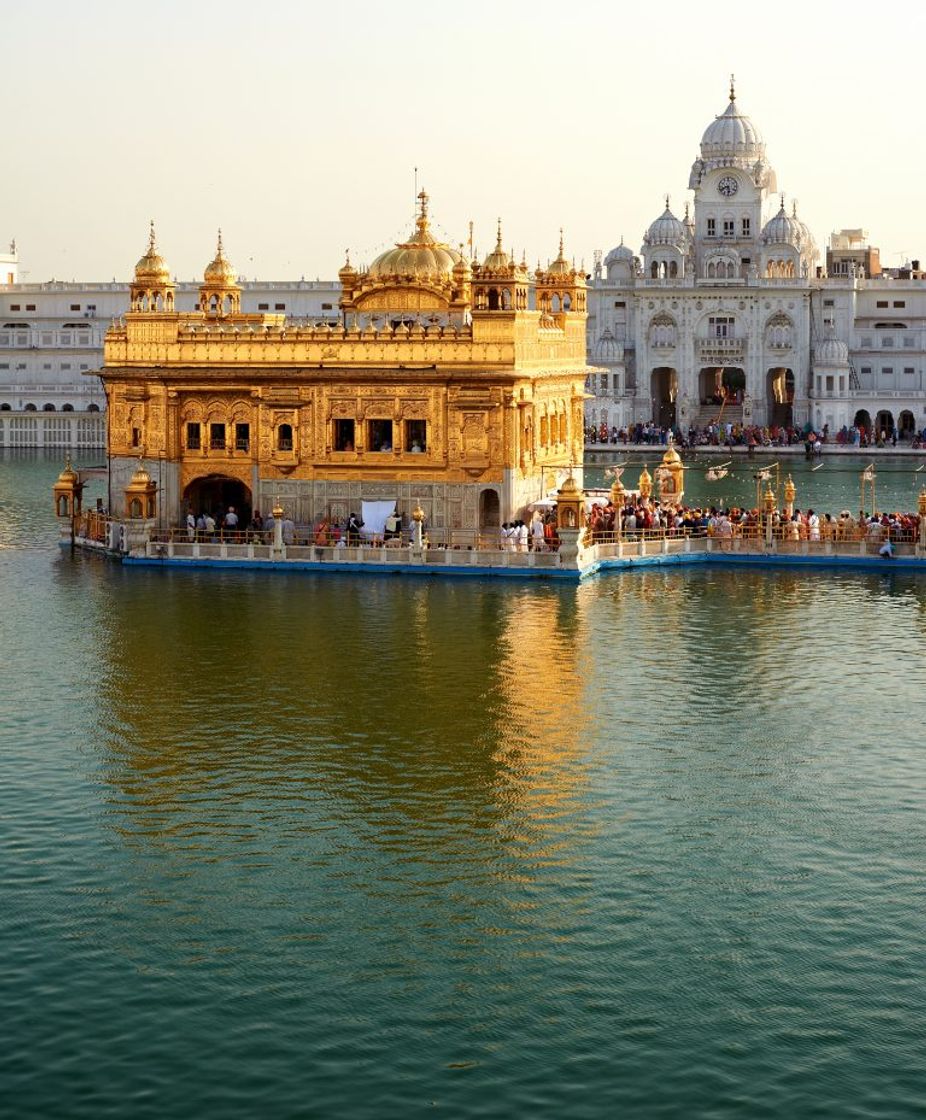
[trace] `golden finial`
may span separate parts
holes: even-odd
[[[223,255],[223,247],[222,232],[219,226],[217,236],[217,258],[221,258]]]
[[[427,206],[429,199],[429,197],[424,189],[422,189],[417,196],[420,204],[420,215],[423,219],[427,217]]]
[[[559,252],[559,258],[563,260],[564,248],[563,229],[564,228],[560,227]]]
[[[155,253],[156,249],[156,240],[154,219],[150,219],[149,244],[149,253]]]
[[[497,238],[496,251],[501,252],[503,251],[502,242],[502,228],[501,219],[500,216],[497,220]]]
[[[730,84],[729,99],[731,103],[735,102],[735,77],[731,72],[730,79]]]

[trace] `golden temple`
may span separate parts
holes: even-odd
[[[237,276],[220,238],[215,257],[205,270],[197,311],[176,311],[170,270],[157,248],[153,225],[148,250],[136,266],[127,314],[106,333],[102,376],[108,401],[111,513],[124,516],[125,491],[140,463],[158,485],[157,524],[181,523],[188,511],[233,504],[244,514],[280,503],[297,523],[344,518],[364,500],[396,499],[400,513],[420,504],[430,525],[480,532],[516,518],[571,466],[581,480],[584,384],[587,373],[585,275],[565,258],[561,235],[558,256],[549,266],[532,272],[503,248],[500,222],[495,249],[480,263],[437,239],[431,229],[427,196],[422,190],[412,234],[364,268],[341,267],[340,322],[308,323],[276,314],[242,314]]]

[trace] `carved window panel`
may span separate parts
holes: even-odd
[[[427,421],[420,419],[410,419],[405,421],[404,444],[404,450],[413,453],[425,452],[428,448],[427,437]]]
[[[389,419],[368,419],[367,424],[367,446],[370,451],[377,452],[391,452],[393,448],[393,421]]]
[[[355,448],[355,421],[351,419],[334,419],[333,424],[334,429],[333,436],[333,450],[341,452],[352,452]]]

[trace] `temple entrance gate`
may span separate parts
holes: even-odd
[[[701,370],[699,377],[699,398],[702,405],[713,404],[741,404],[745,393],[746,379],[744,370],[739,367],[706,367]]]
[[[252,510],[252,498],[250,489],[241,481],[222,475],[210,475],[191,481],[184,491],[181,521],[185,519],[187,511],[191,509],[195,516],[210,513],[219,523],[219,519],[232,505],[238,515],[240,527],[244,527],[250,522]]]
[[[657,367],[652,371],[651,380],[651,414],[654,423],[661,427],[673,427],[676,422],[676,403],[678,387],[678,380],[676,370],[670,367]]]
[[[768,424],[788,427],[793,425],[793,403],[795,387],[795,380],[793,372],[790,368],[782,367],[776,367],[769,370],[767,376],[767,407]]]

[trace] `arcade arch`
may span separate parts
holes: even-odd
[[[787,427],[793,425],[793,404],[795,389],[795,379],[793,371],[789,368],[783,367],[776,367],[769,369],[767,376],[767,414],[769,424]]]
[[[246,526],[250,520],[252,509],[252,496],[250,488],[239,480],[221,474],[211,474],[193,480],[186,486],[183,496],[183,514],[190,509],[196,515],[209,512],[218,519],[218,514],[233,506],[239,518],[239,526]]]
[[[678,390],[678,379],[676,370],[671,367],[657,367],[651,373],[651,389],[652,417],[654,422],[661,427],[673,427],[676,422],[676,402]]]

